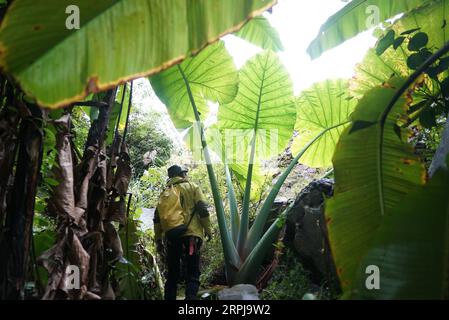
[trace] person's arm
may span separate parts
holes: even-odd
[[[155,239],[156,242],[161,242],[162,240],[162,229],[161,227],[159,214],[157,209],[156,208],[153,220],[154,225]]]
[[[210,215],[208,210],[208,206],[204,196],[201,190],[198,186],[196,186],[195,195],[195,210],[198,214],[200,218],[200,222],[203,228],[206,235],[209,239],[212,237],[212,232],[211,228]]]

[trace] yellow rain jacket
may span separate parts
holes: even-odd
[[[184,219],[186,225],[190,220],[194,212],[194,215],[184,236],[195,236],[203,239],[205,234],[211,235],[211,227],[209,215],[206,202],[203,194],[200,188],[196,184],[189,182],[187,178],[173,177],[167,183],[167,187],[173,185],[180,190],[182,201],[181,206],[182,204]],[[168,230],[163,230],[161,226],[159,214],[156,209],[154,219],[154,228],[156,241],[162,239],[163,233]]]

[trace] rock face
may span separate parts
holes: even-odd
[[[304,268],[311,272],[311,281],[318,286],[324,283],[337,290],[339,289],[338,280],[330,249],[327,233],[326,221],[324,214],[324,198],[333,196],[333,181],[328,179],[322,179],[311,183],[297,196],[292,212],[287,220],[287,227],[284,242],[296,251]]]
[[[260,300],[259,297],[257,288],[255,286],[247,284],[240,284],[230,288],[226,288],[218,292],[218,300]]]

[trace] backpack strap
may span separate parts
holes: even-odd
[[[186,226],[186,227],[190,227],[189,226],[192,221],[195,214],[195,209],[192,213],[188,223]]]

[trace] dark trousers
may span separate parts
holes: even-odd
[[[196,298],[199,289],[200,281],[199,283],[200,271],[200,249],[202,242],[200,238],[188,236],[190,237],[184,237],[174,241],[168,241],[167,248],[167,267],[168,271],[167,276],[167,280],[165,284],[165,300],[176,300],[177,292],[177,286],[180,276],[180,262],[184,255],[184,261],[186,264],[186,284],[185,295],[188,300]]]

